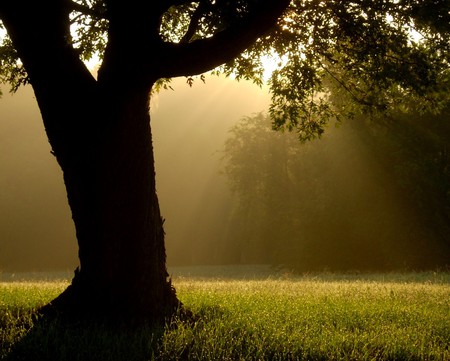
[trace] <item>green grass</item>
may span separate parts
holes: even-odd
[[[13,360],[21,359],[46,360],[206,360],[450,360],[450,274],[445,273],[351,275],[317,274],[295,278],[288,275],[262,279],[198,278],[176,276],[174,282],[180,299],[201,318],[192,325],[174,321],[163,330],[142,329],[131,333],[125,330],[110,331],[99,326],[87,329],[81,325],[73,325],[69,328],[56,322],[43,324],[31,316],[34,309],[55,297],[65,286],[67,282],[0,282],[0,359]]]

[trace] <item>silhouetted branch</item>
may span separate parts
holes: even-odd
[[[81,14],[90,16],[97,19],[106,19],[106,10],[104,9],[98,9],[90,8],[84,5],[69,0],[67,3],[69,7],[72,11],[75,11],[81,13]]]
[[[202,15],[207,7],[207,5],[205,1],[201,1],[192,16],[188,29],[180,41],[180,43],[188,43],[192,38],[194,36],[199,24],[199,20],[200,20]]]
[[[184,0],[169,0],[164,2],[165,7],[168,8],[172,6],[177,6],[192,3],[196,2],[200,2],[201,0],[200,1]]]
[[[162,49],[161,59],[164,59],[164,63],[160,65],[160,77],[170,77],[200,74],[223,64],[233,59],[254,43],[257,39],[265,34],[275,25],[277,20],[283,13],[289,4],[290,0],[281,0],[277,1],[269,0],[261,0],[249,14],[238,21],[235,24],[211,37],[193,41],[189,43],[170,44],[166,43]]]

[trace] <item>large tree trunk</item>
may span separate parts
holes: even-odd
[[[148,101],[148,88],[118,93],[115,89],[102,91],[97,98],[96,111],[91,108],[85,113],[89,120],[85,119],[68,134],[58,134],[56,140],[65,139],[56,155],[63,170],[68,197],[76,229],[79,246],[80,267],[69,289],[53,303],[57,308],[114,317],[120,315],[126,319],[139,319],[158,320],[173,312],[179,305],[167,274],[163,225],[156,193],[153,151],[152,147]]]
[[[63,172],[70,207],[75,225],[79,247],[80,266],[69,288],[45,309],[103,318],[119,319],[126,322],[140,320],[161,322],[164,317],[174,313],[179,304],[167,273],[163,223],[156,193],[154,163],[149,114],[149,89],[139,88],[124,90],[97,86],[91,96],[82,98],[75,109],[58,105],[68,103],[62,99],[46,100],[40,93],[49,94],[44,83],[42,90],[38,84],[35,91],[43,116],[50,142]],[[64,114],[64,127],[58,127],[57,114]]]

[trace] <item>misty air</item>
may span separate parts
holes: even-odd
[[[316,271],[378,271],[434,269],[448,265],[450,255],[446,214],[448,207],[447,186],[449,182],[447,150],[449,137],[448,114],[400,116],[381,125],[363,117],[328,126],[323,137],[302,144],[295,133],[280,133],[272,131],[270,118],[264,113],[270,100],[268,90],[249,83],[211,77],[205,83],[199,82],[191,88],[180,78],[174,85],[175,89],[161,92],[152,101],[157,187],[165,223],[169,266],[263,264],[305,272]],[[25,87],[17,95],[2,98],[2,181],[1,271],[6,272],[67,271],[76,267],[76,240],[60,172],[50,151],[31,90]],[[195,107],[189,106],[197,99],[202,99]]]
[[[117,361],[156,360],[449,360],[450,258],[450,1],[242,0],[149,1],[133,0],[0,0],[0,360]]]

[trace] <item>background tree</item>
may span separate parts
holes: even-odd
[[[433,269],[450,264],[450,246],[448,234],[450,180],[448,170],[449,162],[446,151],[448,147],[448,112],[438,115],[400,115],[375,122],[361,116],[347,120],[340,128],[328,130],[324,138],[299,145],[295,134],[281,134],[272,132],[270,118],[261,114],[244,118],[232,128],[230,137],[225,144],[225,171],[237,199],[231,225],[233,232],[229,243],[237,242],[236,259],[242,262],[264,263],[291,268],[302,272],[327,270],[338,271],[373,271],[413,269]]]
[[[210,70],[260,82],[263,76],[262,55],[275,55],[283,63],[270,80],[273,97],[271,112],[276,128],[297,129],[303,140],[321,133],[327,118],[346,109],[335,109],[329,105],[325,73],[352,96],[354,101],[367,107],[386,108],[401,98],[429,96],[420,104],[439,105],[442,76],[448,69],[449,1],[337,1],[201,0],[197,1],[167,0],[158,2],[106,0],[55,0],[43,2],[28,0],[0,0],[0,18],[7,33],[0,51],[1,81],[12,84],[12,89],[29,82],[33,87],[52,149],[62,170],[78,239],[80,264],[71,285],[51,306],[57,309],[92,315],[121,315],[126,319],[158,320],[180,307],[166,272],[163,224],[156,195],[150,126],[148,110],[150,92],[166,86],[171,77],[186,76],[191,85],[195,76]],[[83,62],[96,54],[102,59],[97,78],[90,74]],[[413,38],[413,28],[422,34],[420,43]]]

